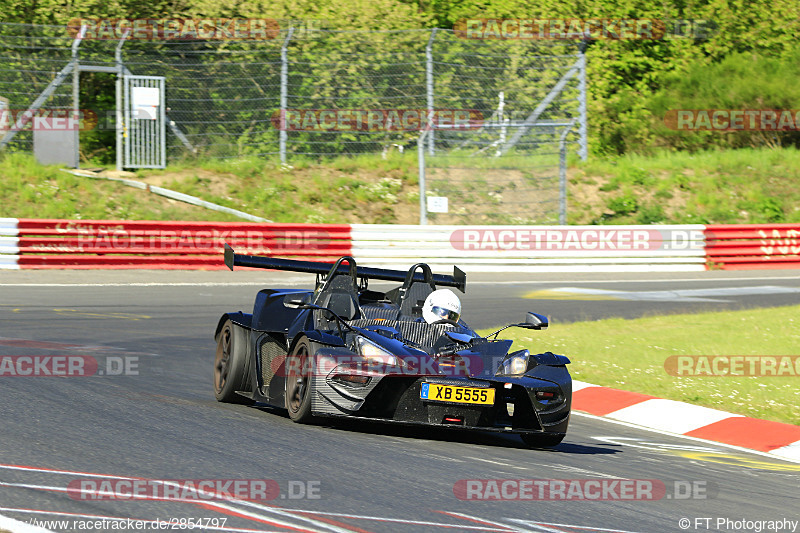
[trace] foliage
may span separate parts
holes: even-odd
[[[366,30],[401,30],[438,27],[451,28],[460,19],[481,17],[510,18],[655,19],[670,23],[677,20],[707,21],[706,26],[694,25],[702,31],[660,40],[596,40],[587,51],[590,129],[590,148],[596,155],[644,152],[660,147],[695,150],[721,147],[799,145],[798,134],[765,135],[756,133],[676,132],[663,127],[665,110],[691,108],[796,108],[800,87],[796,66],[800,58],[796,37],[800,32],[800,4],[795,0],[702,0],[698,3],[676,0],[654,3],[644,0],[563,3],[556,0],[415,0],[256,0],[248,2],[237,0],[112,0],[75,0],[66,3],[59,0],[5,0],[4,22],[64,24],[73,17],[269,17],[282,21],[321,20],[327,28]],[[306,43],[301,51],[302,60],[311,63],[352,61],[347,87],[360,87],[358,96],[366,104],[377,89],[369,84],[370,77],[388,68],[371,61],[368,56],[345,51],[327,53]],[[323,99],[339,95],[330,81],[339,79],[340,73],[332,72],[329,79],[301,79],[301,92]],[[244,138],[239,153],[259,152],[246,148],[276,142],[271,138]],[[519,86],[548,87],[553,79],[521,80]],[[391,54],[396,35],[387,34],[381,46]],[[254,77],[263,84],[278,73],[263,71]],[[446,92],[450,82],[445,78],[437,89]],[[245,54],[239,57],[244,62],[250,58]]]

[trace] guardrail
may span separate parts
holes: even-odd
[[[467,271],[564,272],[599,271],[700,271],[705,270],[704,225],[658,226],[436,226],[356,225],[352,226],[353,257],[378,265],[404,265],[419,259],[436,266],[448,267],[456,263]]]
[[[705,232],[707,256],[710,268],[721,268],[726,270],[775,269],[800,268],[800,224],[759,224],[755,225],[707,225]]]
[[[300,224],[9,219],[0,219],[0,269],[98,268],[221,269],[223,245],[227,242],[242,254],[303,258],[329,261],[342,255],[352,255],[365,266],[405,267],[421,260],[438,269],[450,269],[454,263],[468,272],[564,272],[701,271],[709,268],[734,269],[776,268],[800,268],[800,224],[750,225],[576,226],[453,226]]]
[[[169,269],[223,269],[222,252],[226,242],[243,253],[257,255],[275,255],[283,257],[304,257],[328,260],[351,253],[350,225],[304,224],[280,224],[193,222],[0,219],[0,250],[0,254],[5,254],[5,260],[0,267],[11,268],[146,268]]]

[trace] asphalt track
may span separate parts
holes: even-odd
[[[0,355],[88,355],[100,363],[98,374],[86,377],[0,376],[0,514],[19,520],[85,520],[103,517],[143,519],[204,519],[197,531],[531,531],[535,532],[608,531],[662,532],[685,531],[753,531],[758,520],[800,520],[800,466],[764,455],[622,425],[583,415],[574,415],[566,441],[553,450],[526,449],[516,437],[409,429],[383,425],[343,424],[304,426],[293,424],[281,411],[216,403],[211,390],[212,332],[222,311],[250,309],[258,286],[310,286],[313,276],[262,272],[20,272],[0,272]],[[471,275],[464,300],[464,319],[480,328],[523,319],[526,309],[548,314],[554,324],[584,319],[793,304],[800,301],[800,272],[736,273],[514,276],[498,274]],[[453,489],[469,480],[655,480],[657,499],[544,501],[459,499]],[[272,500],[208,499],[207,494],[183,493],[184,500],[118,499],[94,500],[66,490],[82,481],[104,479],[117,483],[131,478],[153,480],[274,480],[281,491]],[[484,481],[472,498],[496,495]],[[71,524],[48,527],[57,531],[86,531]],[[586,296],[585,288],[616,292]],[[118,374],[120,362],[129,364],[128,373]],[[529,293],[554,299],[525,298]]]

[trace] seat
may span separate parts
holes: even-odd
[[[353,296],[348,291],[340,289],[333,289],[320,301],[324,301],[320,305],[328,308],[339,316],[345,320],[354,320],[359,314],[358,304]]]
[[[358,302],[358,294],[352,277],[340,274],[326,282],[325,288],[317,297],[315,304],[329,309],[343,319],[347,321],[360,318],[362,314]],[[337,321],[327,313],[322,311],[315,311],[315,328],[322,330],[328,330],[337,329]]]
[[[426,299],[434,290],[428,283],[416,281],[406,290],[401,299],[400,304],[400,315],[403,316],[417,318],[422,316],[422,307]]]
[[[428,295],[433,292],[436,288],[430,268],[427,264],[419,263],[412,266],[409,270],[402,286],[387,293],[387,298],[395,303],[399,308],[397,319],[414,319],[422,317],[422,307]],[[416,270],[422,270],[422,279],[415,279]]]

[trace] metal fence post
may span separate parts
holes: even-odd
[[[425,136],[431,132],[430,128],[426,128],[419,137],[418,144],[418,157],[419,179],[420,211],[420,225],[427,225],[427,213],[426,196],[425,155],[424,144]]]
[[[567,221],[567,188],[566,165],[566,139],[574,125],[574,119],[564,130],[561,135],[559,141],[559,225],[566,225]]]
[[[122,106],[126,105],[123,101],[123,80],[125,73],[125,68],[123,63],[121,50],[123,45],[129,34],[130,30],[126,29],[115,50],[115,61],[117,70],[116,87],[115,112],[116,154],[116,169],[119,171],[123,170],[124,160],[123,156],[124,146],[124,128],[126,125],[123,120],[122,112],[123,112]]]
[[[578,152],[581,159],[585,161],[588,157],[587,108],[586,61],[586,50],[590,41],[584,40],[579,46],[580,58],[579,56],[578,67],[579,109],[579,148]]]
[[[280,112],[279,149],[280,161],[283,166],[287,163],[287,155],[286,155],[288,136],[286,129],[286,111],[288,104],[288,46],[294,31],[294,27],[290,27],[286,37],[281,48],[281,64],[280,87]]]
[[[85,34],[87,27],[83,24],[80,30],[78,39],[72,44],[72,61],[74,65],[73,76],[73,86],[72,90],[73,108],[72,110],[73,116],[79,116],[80,101],[80,64],[78,54],[78,47]],[[74,162],[74,168],[80,168],[80,151],[79,140],[75,147]]]
[[[429,128],[431,122],[434,118],[434,89],[433,56],[432,48],[436,35],[437,29],[433,28],[426,47],[426,83],[428,118]],[[433,132],[429,130],[428,141],[428,148],[430,156],[434,155],[435,150],[434,137]]]

